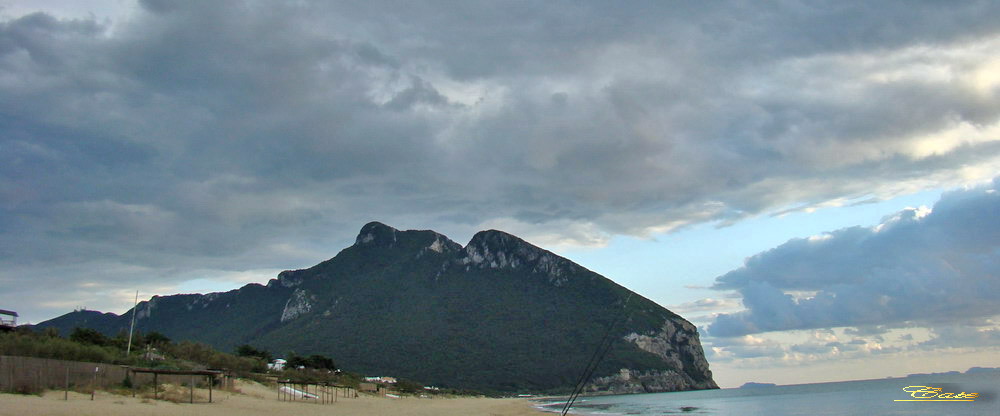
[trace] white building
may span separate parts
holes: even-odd
[[[279,359],[281,358],[277,359],[276,359],[270,363],[268,363],[268,369],[272,371],[282,371],[284,368],[287,362],[285,359]]]
[[[393,377],[379,376],[377,377],[365,377],[366,382],[380,383],[389,384],[393,384],[397,383],[397,379]]]

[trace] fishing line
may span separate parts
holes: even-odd
[[[612,334],[614,328],[627,314],[627,306],[632,296],[630,291],[621,312],[609,326],[605,334],[580,377],[572,393],[565,404],[561,412],[561,416],[565,416],[578,398],[587,382],[596,370],[597,367],[610,350],[615,340]]]

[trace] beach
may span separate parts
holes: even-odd
[[[536,409],[525,399],[502,399],[467,397],[445,398],[440,397],[428,398],[403,397],[399,399],[366,395],[355,398],[341,398],[335,403],[326,404],[298,401],[279,401],[276,388],[251,382],[239,381],[234,391],[213,391],[213,403],[207,403],[207,390],[197,389],[194,404],[121,395],[98,391],[92,402],[90,394],[70,392],[66,401],[62,391],[49,391],[41,395],[0,394],[0,416],[50,415],[55,416],[116,416],[167,415],[171,416],[192,415],[204,416],[225,415],[254,415],[269,416],[292,415],[346,415],[369,416],[409,415],[418,416],[524,416],[547,414]],[[178,398],[182,397],[186,389],[175,388]]]

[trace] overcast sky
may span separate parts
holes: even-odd
[[[1000,239],[996,180],[1000,167],[1000,2],[843,1],[719,2],[708,8],[689,2],[474,1],[326,2],[112,0],[92,1],[0,1],[0,308],[19,310],[22,322],[39,322],[81,307],[122,313],[138,288],[141,297],[232,288],[273,277],[279,270],[310,267],[351,244],[362,224],[375,219],[402,229],[434,229],[464,243],[478,229],[499,228],[561,253],[691,317],[701,328],[716,373],[781,375],[781,362],[896,362],[891,373],[913,364],[903,356],[958,347],[968,359],[936,364],[959,366],[997,356]],[[978,345],[946,346],[947,335],[961,332]],[[705,247],[694,255],[669,257],[685,247]],[[691,271],[668,279],[666,269]]]

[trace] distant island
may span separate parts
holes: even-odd
[[[974,374],[985,373],[1000,372],[1000,368],[990,367],[970,367],[964,374]]]
[[[978,374],[996,372],[1000,372],[1000,368],[988,367],[972,367],[965,371],[964,374]],[[962,374],[962,372],[958,371],[949,371],[945,372],[925,373],[915,373],[909,374],[905,377],[928,376],[955,375]]]
[[[953,371],[942,372],[928,373],[912,373],[907,375],[906,377],[929,376],[953,375],[956,375],[963,374],[959,371]]]
[[[778,386],[774,383],[764,383],[752,382],[748,382],[746,383],[745,383],[739,387],[740,389],[757,388],[762,388],[773,387]]]

